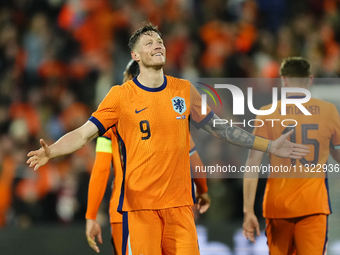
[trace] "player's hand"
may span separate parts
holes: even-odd
[[[243,235],[252,242],[255,243],[254,229],[256,231],[257,236],[260,236],[260,232],[259,225],[257,218],[254,213],[245,213],[244,216],[243,231]]]
[[[209,193],[200,194],[196,193],[197,204],[197,208],[200,213],[202,214],[206,212],[209,208],[210,206],[211,200],[208,194]]]
[[[98,247],[96,242],[95,241],[95,237],[97,237],[97,239],[98,243],[102,244],[103,243],[102,241],[101,228],[98,222],[94,220],[88,219],[86,221],[86,236],[89,246],[98,253],[100,252],[99,247]]]
[[[34,168],[34,172],[36,170],[38,170],[38,168],[44,165],[49,161],[50,157],[50,149],[43,139],[40,139],[40,143],[42,147],[38,150],[29,152],[27,155],[29,158],[26,163],[30,165],[28,166]]]
[[[269,152],[278,157],[286,158],[299,159],[300,159],[309,153],[309,149],[307,146],[300,144],[293,143],[287,140],[290,135],[295,131],[293,129],[285,134],[282,135],[277,139],[271,143],[270,151]]]

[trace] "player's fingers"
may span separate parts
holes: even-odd
[[[294,149],[292,150],[299,152],[306,153],[304,152],[309,152],[309,147],[304,145],[294,144]]]
[[[297,152],[293,151],[292,154],[292,155],[299,156],[305,156],[306,154],[307,153]]]
[[[244,237],[247,239],[249,239],[249,235],[247,230],[245,229],[244,228],[243,233]]]
[[[102,244],[103,243],[102,238],[101,231],[97,236],[98,243]]]
[[[31,156],[26,162],[28,164],[29,164],[34,160],[35,156]]]
[[[94,244],[90,245],[92,249],[94,249],[98,254],[100,252],[99,248],[95,242]]]
[[[40,164],[36,164],[34,168],[34,171],[38,170],[40,166],[38,165]]]
[[[255,244],[256,243],[255,238],[253,232],[250,236],[249,234],[249,240]]]
[[[256,232],[257,236],[260,236],[260,229],[258,224],[256,227]]]
[[[303,156],[298,156],[291,154],[289,157],[289,158],[294,159],[301,159],[302,157]]]
[[[246,231],[247,237],[248,237],[247,240],[248,238],[251,242],[255,243],[254,232],[254,230],[250,231]]]
[[[197,201],[197,208],[200,212],[201,207],[201,203],[202,199],[200,198],[198,198]]]
[[[294,131],[293,129],[291,130],[290,131],[286,133],[281,136],[283,139],[287,139]]]
[[[202,214],[205,213],[208,209],[209,208],[209,204],[204,204],[206,205],[202,205],[200,210],[198,211]]]
[[[35,156],[37,151],[31,151],[26,155],[29,157]]]
[[[293,149],[297,151],[304,152],[309,151],[309,147],[305,145],[299,144],[293,144]]]
[[[307,155],[309,153],[297,152],[294,151],[290,154],[297,156],[301,156],[302,157]]]
[[[309,147],[306,145],[298,143],[294,143],[294,147],[297,148],[299,148],[309,150]]]
[[[90,247],[96,251],[99,252],[99,249],[94,239],[95,238],[90,235],[87,235],[87,240]]]
[[[242,232],[245,238],[248,239],[246,232],[247,231],[243,229],[243,231]]]
[[[91,245],[91,247],[96,245],[96,243],[94,239],[89,236],[87,236],[87,240],[90,247]]]
[[[290,154],[297,156],[305,156],[309,153],[305,152],[302,152],[292,151],[292,153]]]
[[[292,129],[285,134],[284,135],[284,136],[289,137],[294,131],[294,129]]]
[[[42,139],[40,139],[40,143],[43,148],[46,149],[48,148],[48,146],[44,140]]]
[[[254,232],[254,230],[248,230],[244,229],[243,231],[243,235],[252,242],[255,243]]]
[[[35,160],[33,161],[29,164],[29,167],[34,167],[38,162]]]
[[[89,246],[98,253],[100,252],[99,248],[95,242],[94,240],[90,239],[88,239]]]

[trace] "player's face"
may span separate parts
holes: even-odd
[[[162,38],[155,32],[151,31],[141,35],[137,43],[136,48],[132,53],[132,57],[141,65],[147,67],[158,67],[160,68],[164,66],[166,58],[165,53],[166,55],[166,50],[164,46]]]

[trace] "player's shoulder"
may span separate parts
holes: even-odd
[[[308,103],[310,104],[308,105],[313,105],[315,109],[315,107],[317,107],[321,114],[328,115],[333,115],[337,110],[336,106],[332,103],[320,99],[312,98],[311,99]]]
[[[135,89],[134,82],[131,80],[128,81],[120,85],[116,85],[112,86],[110,90],[110,94],[119,95],[117,96],[125,95],[125,94],[130,92]]]
[[[190,81],[185,79],[178,78],[171,76],[166,75],[167,82],[169,85],[180,86],[190,86]]]
[[[122,89],[122,85],[113,85],[110,89],[109,94],[116,93],[120,93],[120,92]]]
[[[125,90],[129,90],[135,87],[135,84],[133,80],[130,80],[126,82],[119,86],[118,87],[123,91]]]
[[[331,103],[320,99],[312,98],[311,98],[309,102],[310,103],[326,107],[331,107],[331,108],[335,107],[335,105]]]

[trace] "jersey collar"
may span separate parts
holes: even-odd
[[[162,85],[160,87],[156,88],[150,88],[143,85],[137,80],[137,75],[133,80],[133,81],[137,86],[146,91],[153,92],[158,92],[164,90],[167,85],[167,79],[165,75],[164,76],[164,81]]]

